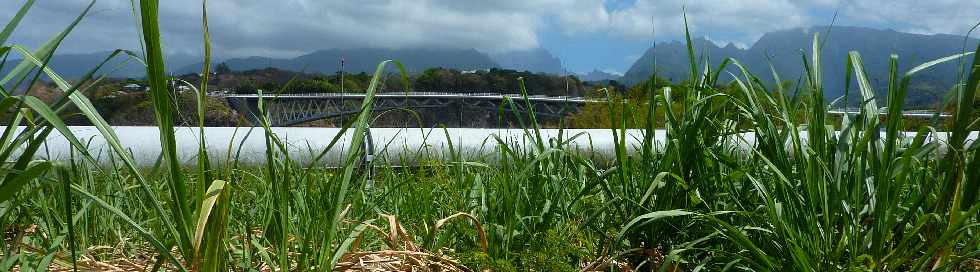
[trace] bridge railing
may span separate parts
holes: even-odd
[[[929,110],[901,110],[901,115],[905,117],[910,117],[927,118],[931,117],[936,116],[936,112]],[[828,111],[829,114],[838,115],[856,115],[862,112],[858,109],[849,109],[845,110],[839,109],[833,109]],[[938,117],[943,118],[948,118],[952,117],[952,114],[943,112],[938,113]],[[878,115],[885,116],[889,114],[886,110],[881,110]]]
[[[401,96],[408,97],[428,97],[451,98],[485,98],[502,99],[506,97],[517,100],[523,99],[523,95],[516,93],[476,92],[442,92],[420,91],[414,91],[412,92],[389,92],[377,93],[375,97],[397,97]],[[271,97],[290,98],[344,98],[348,97],[355,98],[361,98],[365,94],[348,92],[346,93],[302,93],[272,94],[263,94],[262,97],[273,98]],[[601,102],[604,100],[591,99],[582,97],[566,96],[551,96],[537,94],[539,95],[529,95],[528,99],[534,100],[557,101],[582,102]],[[250,98],[259,97],[259,94],[220,94],[214,96],[225,97],[239,97]]]

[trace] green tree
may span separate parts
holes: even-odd
[[[215,72],[219,74],[227,74],[232,72],[229,66],[225,62],[221,62],[223,63],[218,64],[215,69]]]

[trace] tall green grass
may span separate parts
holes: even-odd
[[[87,14],[91,4],[70,24],[34,51],[7,41],[34,2],[26,1],[0,34],[0,56],[19,55],[24,59],[0,80],[0,113],[7,125],[0,136],[0,230],[5,231],[0,270],[44,271],[51,265],[92,269],[75,261],[81,258],[112,262],[123,258],[147,265],[149,270],[240,271],[279,270],[330,271],[353,250],[415,250],[455,257],[472,269],[574,271],[587,265],[616,271],[622,261],[639,270],[867,271],[956,270],[980,253],[977,154],[975,142],[968,140],[977,120],[973,107],[980,76],[980,56],[967,52],[928,62],[902,73],[899,57],[891,56],[887,97],[876,97],[859,52],[849,53],[846,86],[824,86],[820,36],[815,34],[810,51],[801,55],[805,73],[795,91],[765,82],[735,59],[726,59],[714,64],[694,47],[688,32],[686,39],[691,76],[687,85],[646,90],[642,104],[606,100],[615,148],[609,160],[593,157],[570,143],[591,135],[559,133],[557,138],[546,138],[527,99],[504,101],[525,133],[521,139],[491,138],[495,153],[467,161],[449,138],[449,154],[433,154],[420,147],[416,154],[424,167],[398,168],[386,161],[363,161],[375,94],[387,65],[397,66],[407,87],[407,76],[400,62],[379,63],[358,115],[341,129],[307,166],[290,159],[290,147],[265,120],[260,128],[247,128],[243,137],[262,137],[266,144],[265,164],[253,167],[240,165],[230,150],[227,163],[217,164],[205,145],[204,112],[211,52],[206,2],[202,3],[203,81],[196,89],[199,144],[196,163],[187,166],[176,159],[174,91],[169,88],[160,34],[159,1],[134,3],[143,52],[117,51],[75,83],[63,79],[46,65],[62,41]],[[113,131],[85,95],[106,62],[121,56],[145,64],[161,143],[161,164],[149,169],[138,168]],[[907,137],[900,109],[915,74],[930,67],[959,60],[970,64],[951,94],[955,117],[950,127],[926,127]],[[88,153],[88,140],[76,138],[63,122],[72,107],[92,123],[109,144],[109,165],[99,162],[98,155]],[[844,116],[839,130],[830,125],[825,87],[858,92],[863,100],[860,114]],[[52,132],[70,141],[73,158],[67,161],[47,161],[41,151]],[[43,79],[54,81],[63,96],[47,104],[26,91]],[[340,168],[326,168],[318,162],[350,134]],[[639,140],[633,141],[627,124],[645,124]],[[665,139],[654,138],[662,119]],[[943,129],[949,139],[942,143],[934,137]],[[884,118],[879,118],[880,105],[888,105]],[[772,68],[769,72],[779,83],[780,76]],[[521,95],[528,96],[521,78]],[[729,79],[735,88],[722,88]]]
[[[713,96],[735,106],[738,116],[752,122],[753,150],[738,156],[710,147],[693,160],[704,165],[693,167],[693,172],[682,172],[678,181],[698,182],[699,196],[712,191],[703,199],[714,199],[720,206],[690,204],[673,207],[684,209],[671,212],[658,210],[636,218],[627,225],[625,231],[640,224],[677,216],[687,216],[714,230],[675,246],[673,254],[682,262],[684,256],[698,256],[697,267],[736,268],[765,271],[888,270],[917,270],[956,267],[948,263],[950,255],[957,255],[959,259],[972,258],[978,243],[973,235],[978,206],[976,202],[962,203],[962,197],[977,193],[962,191],[967,164],[975,159],[959,150],[970,150],[964,139],[969,132],[967,123],[955,123],[949,132],[948,152],[941,158],[936,151],[936,142],[924,143],[929,130],[921,130],[908,145],[903,145],[901,106],[913,74],[932,66],[969,55],[959,54],[920,65],[900,75],[897,56],[892,56],[887,102],[889,111],[881,124],[877,99],[866,75],[860,53],[851,52],[848,59],[848,82],[855,80],[864,103],[856,119],[844,118],[843,130],[835,131],[825,123],[830,117],[824,104],[819,36],[815,35],[813,46],[805,65],[808,100],[789,107],[781,90],[773,90],[735,60],[731,60],[741,74],[734,78],[740,92]],[[968,80],[957,91],[957,114],[972,106],[976,83]],[[707,104],[712,91],[693,86],[686,101]],[[810,111],[805,124],[793,120],[795,109]],[[802,144],[798,131],[808,131],[806,142]],[[700,118],[698,108],[683,115]],[[668,126],[668,130],[683,131],[683,127]],[[733,187],[729,191],[721,187],[712,189],[712,185]],[[701,128],[694,133],[703,133],[713,129]],[[710,78],[711,72],[706,69],[703,78]],[[768,114],[774,107],[781,114]],[[668,136],[668,141],[683,143],[681,139],[674,140]],[[975,67],[969,78],[977,77]],[[957,117],[963,121],[975,117]],[[946,188],[937,193],[933,188]]]

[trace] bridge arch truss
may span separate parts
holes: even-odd
[[[537,116],[554,117],[561,117],[578,110],[582,105],[598,101],[574,97],[531,96],[526,98],[515,94],[477,93],[384,93],[375,95],[372,111],[386,111],[396,109],[438,109],[453,110],[462,113],[463,110],[471,111],[475,110],[496,112],[501,110],[510,113],[516,110],[521,114],[528,114],[527,106],[529,103]],[[274,96],[270,95],[229,95],[225,96],[230,106],[243,115],[254,124],[259,124],[261,119],[258,105],[260,98],[268,113],[267,116],[272,126],[291,126],[323,119],[355,115],[359,112],[365,94],[337,93],[326,94],[294,94]],[[513,101],[512,106],[504,101],[509,98]]]

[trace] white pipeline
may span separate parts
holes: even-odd
[[[522,129],[431,128],[371,128],[370,133],[374,147],[373,158],[392,165],[415,164],[427,160],[443,160],[451,158],[451,149],[468,161],[496,155],[498,138],[512,147],[532,147],[534,131],[528,131],[532,137],[528,137]],[[208,151],[213,161],[224,162],[230,158],[244,164],[263,164],[266,159],[265,131],[260,127],[207,127],[204,132]],[[301,164],[307,164],[324,150],[335,136],[340,132],[339,128],[278,127],[271,129],[287,147],[290,159]],[[159,158],[161,151],[158,128],[146,126],[121,126],[113,128],[121,144],[141,167],[153,165]],[[565,129],[560,137],[576,150],[599,156],[611,156],[614,151],[613,137],[610,129]],[[75,136],[88,146],[87,150],[101,162],[109,162],[111,153],[105,139],[94,126],[73,126],[69,128]],[[175,133],[178,159],[186,163],[195,163],[199,145],[198,127],[177,127]],[[53,131],[46,141],[46,146],[38,152],[40,159],[65,160],[71,158],[69,142],[60,134]],[[340,164],[349,148],[353,129],[349,129],[319,162],[331,166]],[[628,130],[627,144],[638,145],[643,137],[641,130]],[[543,129],[540,136],[546,141],[558,140],[559,133],[558,129]],[[665,135],[663,131],[658,131],[657,136],[662,139]]]
[[[536,137],[533,132],[520,129],[438,128],[371,128],[370,132],[374,147],[373,159],[391,165],[411,165],[430,160],[446,160],[451,158],[450,150],[454,150],[462,159],[472,161],[498,156],[498,139],[506,142],[508,147],[531,148]],[[206,146],[213,162],[225,162],[231,159],[244,164],[261,164],[265,162],[266,147],[265,134],[262,128],[207,127],[205,131]],[[331,140],[341,131],[337,128],[280,127],[271,129],[287,146],[289,158],[301,164],[307,164],[328,146]],[[159,131],[157,127],[121,126],[113,128],[123,146],[140,166],[150,166],[156,163],[161,153]],[[609,158],[614,156],[614,138],[610,129],[567,129],[561,132],[561,141],[567,141],[569,150],[596,157]],[[87,150],[102,162],[109,162],[111,151],[97,129],[89,126],[71,126],[72,133],[88,146]],[[177,156],[184,163],[195,163],[199,145],[198,128],[179,126],[176,130]],[[53,131],[42,148],[38,152],[38,158],[64,160],[71,158],[69,142],[60,134]],[[352,128],[340,138],[335,146],[328,151],[319,164],[333,166],[340,164],[350,147]],[[644,130],[627,130],[625,139],[630,153],[636,151],[642,144]],[[753,133],[745,133],[730,137],[735,146],[743,148],[754,146],[755,139]],[[541,138],[546,142],[558,141],[559,129],[541,129]],[[667,132],[658,129],[653,140],[657,147],[662,146]],[[939,132],[928,139],[944,146],[948,134]],[[910,132],[902,134],[907,141],[915,135]],[[978,135],[975,131],[968,137],[971,141]],[[805,132],[801,137],[805,143]]]

